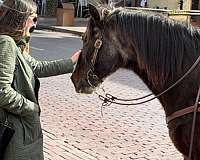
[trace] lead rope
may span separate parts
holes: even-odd
[[[189,159],[187,160],[193,160],[191,159],[192,157],[193,143],[195,130],[196,120],[196,118],[198,107],[200,95],[200,87],[199,85],[198,93],[196,99],[195,106],[194,104],[195,107],[193,116],[193,120],[191,134],[190,144],[189,153]]]
[[[110,105],[111,103],[112,102],[104,101],[101,105],[101,115],[103,118],[103,108],[106,106]],[[104,87],[103,86],[99,88],[103,91],[104,95],[106,93]],[[99,96],[101,96],[95,89],[94,93]],[[109,104],[108,105],[108,103],[109,103]]]
[[[105,96],[101,96],[100,94],[99,99],[103,101],[103,103],[107,102],[107,101],[111,103],[110,104],[114,103],[112,104],[125,105],[137,105],[141,104],[146,103],[155,99],[161,96],[176,86],[186,78],[195,68],[199,63],[200,61],[200,55],[195,62],[183,76],[179,79],[171,86],[162,92],[158,94],[151,98],[149,97],[153,95],[154,94],[149,94],[145,96],[139,98],[133,99],[124,99],[118,98],[114,96],[113,96],[110,94],[106,94]],[[115,102],[118,101],[124,101],[126,102],[130,101],[141,100],[145,98],[149,98],[146,100],[144,100],[140,102],[136,103],[127,103]]]

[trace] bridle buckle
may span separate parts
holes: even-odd
[[[98,39],[97,39],[94,45],[94,46],[96,49],[100,49],[102,45],[102,40]]]

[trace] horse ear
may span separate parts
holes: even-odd
[[[89,5],[89,12],[92,18],[97,22],[99,22],[101,19],[101,17],[96,7],[90,4]]]

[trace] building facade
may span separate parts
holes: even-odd
[[[200,0],[151,0],[147,0],[147,7],[153,8],[170,9],[180,9],[180,2],[182,1],[183,3],[183,8],[181,9],[191,9],[199,10],[200,8]],[[55,15],[57,6],[58,6],[58,1],[60,0],[46,0],[45,13],[46,16],[53,16]],[[131,0],[133,6],[139,7],[142,0]],[[106,3],[109,1],[107,0],[101,0],[102,2]],[[78,0],[73,0],[76,1]]]
[[[200,10],[200,0],[193,0],[192,3],[192,9],[195,10]]]
[[[175,9],[173,10],[178,9],[190,9],[191,7],[191,0],[147,0],[148,2],[148,7],[153,8],[169,9],[171,10]]]

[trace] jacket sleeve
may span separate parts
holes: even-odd
[[[4,36],[7,38],[2,38],[0,41],[0,108],[5,109],[5,110],[14,114],[22,116],[26,116],[32,114],[36,112],[39,112],[39,105],[27,99],[22,95],[14,90],[11,86],[13,79],[14,72],[16,59],[17,49],[17,48],[14,41],[11,37]]]
[[[26,60],[32,67],[34,71],[34,72],[39,78],[53,76],[69,73],[71,73],[72,72],[74,67],[71,59],[64,59],[52,61],[38,61],[32,57],[27,53],[24,53],[23,55]]]

